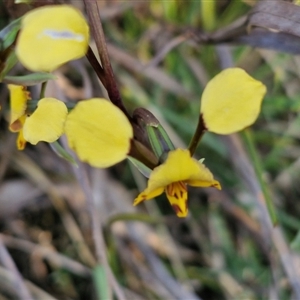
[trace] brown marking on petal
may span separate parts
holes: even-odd
[[[174,191],[173,184],[169,184],[166,188],[167,195],[168,193],[170,196],[174,196]]]
[[[143,195],[139,197],[139,201],[145,201],[147,197],[146,195]]]
[[[19,119],[15,121],[11,124],[10,125],[10,130],[14,132],[16,132],[20,131],[23,126],[22,125],[21,121]]]
[[[215,183],[211,185],[211,186],[216,188],[220,190],[221,190],[221,187],[219,183]]]
[[[27,91],[27,87],[26,86],[22,86],[22,91],[23,91],[25,96],[27,100],[31,100],[31,96],[29,91]]]
[[[181,213],[183,213],[179,206],[174,204],[173,203],[172,207],[176,214]]]
[[[140,194],[134,201],[133,206],[135,206],[143,201],[145,201],[147,199],[147,195],[145,194]]]
[[[173,195],[175,199],[176,198],[178,200],[183,198],[184,192],[181,190],[178,191],[177,189],[177,192]]]
[[[18,140],[17,145],[18,150],[24,150],[24,149],[26,145],[26,141],[20,140]]]
[[[166,187],[166,192],[169,196],[173,197],[178,200],[182,199],[187,191],[187,186],[184,182],[180,181],[179,182],[175,182],[170,184]]]
[[[178,183],[181,187],[183,190],[187,191],[187,187],[185,183],[183,181],[179,181]]]
[[[185,196],[184,195],[187,191],[187,185],[182,181],[178,181],[180,182],[177,182],[173,185],[176,185],[176,189],[175,193],[174,193],[177,199],[181,199]]]
[[[171,184],[170,187],[171,195],[174,196],[175,192],[175,188],[174,184]]]

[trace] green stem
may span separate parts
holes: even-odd
[[[272,201],[269,190],[263,178],[263,172],[262,163],[258,154],[254,143],[251,129],[248,128],[243,131],[243,135],[248,148],[249,153],[251,158],[254,165],[255,172],[259,181],[266,203],[267,208],[273,224],[275,226],[278,222],[276,214],[275,208]]]
[[[40,99],[44,98],[45,96],[45,92],[47,84],[48,81],[46,81],[42,83],[41,88],[40,95]]]
[[[195,152],[197,147],[197,146],[202,137],[206,131],[207,130],[204,123],[203,118],[201,113],[199,116],[197,127],[193,137],[190,143],[188,148],[192,157]]]
[[[93,279],[95,286],[96,293],[98,297],[96,298],[99,299],[111,299],[110,295],[109,286],[107,275],[104,267],[103,266],[98,264],[93,270],[92,275],[93,273]]]
[[[203,0],[201,2],[201,12],[203,27],[205,30],[210,31],[214,29],[216,20],[216,5],[217,1]]]

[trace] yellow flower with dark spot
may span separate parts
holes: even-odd
[[[188,196],[187,185],[198,187],[216,187],[217,189],[221,189],[220,183],[214,179],[212,174],[202,163],[191,157],[189,150],[177,149],[169,152],[166,161],[162,164],[154,169],[150,175],[147,188],[141,193],[137,197],[134,202],[134,206],[145,200],[149,200],[165,192],[170,203],[178,217],[186,217],[188,212],[187,203]]]
[[[31,114],[27,114],[27,102],[30,100],[29,93],[24,86],[8,85],[10,92],[10,100],[11,106],[10,113],[10,130],[14,132],[19,132],[17,140],[17,146],[19,150],[25,149],[26,141],[36,145],[39,141],[43,141],[51,143],[58,139],[63,133],[64,123],[68,112],[66,106],[63,102],[53,98],[44,98],[39,101],[36,110]]]
[[[133,135],[133,130],[131,125],[124,113],[117,107],[105,99],[99,98],[94,98],[88,100],[80,101],[72,111],[68,115],[65,126],[65,133],[67,137],[70,148],[74,150],[82,161],[87,162],[94,167],[107,168],[125,159],[129,152]]]
[[[81,12],[72,6],[68,5],[54,5],[41,7],[33,10],[24,15],[22,19],[22,26],[18,38],[16,46],[16,53],[18,58],[25,67],[33,71],[43,71],[47,72],[55,69],[61,65],[71,60],[77,59],[85,55],[87,51],[89,39],[89,27]]]
[[[239,131],[253,124],[259,115],[263,98],[266,92],[266,87],[259,81],[254,79],[243,70],[239,68],[230,68],[221,72],[212,79],[206,86],[202,95],[200,112],[201,111],[205,125],[208,131],[220,134],[228,134]]]

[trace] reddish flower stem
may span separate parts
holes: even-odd
[[[102,82],[106,89],[108,93],[109,97],[113,104],[120,108],[128,118],[131,121],[131,117],[127,111],[122,101],[120,94],[114,75],[110,62],[110,60],[107,49],[106,44],[105,38],[102,26],[101,21],[98,4],[96,0],[83,0],[86,8],[88,17],[90,22],[90,26],[91,32],[94,38],[99,55],[101,62],[104,78],[103,78],[102,74],[99,78]],[[98,77],[100,75],[97,73]]]
[[[207,129],[205,126],[202,114],[200,113],[196,130],[192,139],[189,146],[189,150],[192,157],[195,152],[197,147],[197,146],[202,137],[207,130]]]
[[[99,62],[90,46],[89,46],[87,51],[86,56],[89,62],[93,68],[98,77],[106,89],[106,83],[104,70],[103,69]]]

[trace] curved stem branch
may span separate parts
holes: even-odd
[[[101,21],[98,4],[96,0],[84,0],[84,2],[90,22],[91,31],[95,40],[95,41],[101,62],[104,73],[104,84],[109,96],[110,100],[123,111],[126,116],[131,120],[131,117],[127,111],[122,101],[115,77],[111,66],[107,48],[104,34],[102,26]]]
[[[202,137],[206,131],[208,129],[206,129],[202,115],[201,113],[199,116],[197,127],[193,137],[190,143],[188,148],[192,157],[195,152],[197,147],[197,146]]]

